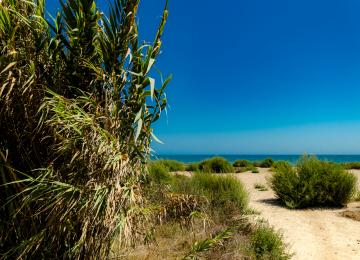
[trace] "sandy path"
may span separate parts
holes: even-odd
[[[281,230],[294,255],[293,259],[310,260],[314,259],[319,260],[339,260],[360,259],[360,222],[359,222],[339,216],[339,212],[346,210],[344,209],[323,209],[301,210],[290,210],[280,205],[276,199],[272,190],[264,191],[259,191],[254,188],[255,183],[267,184],[265,177],[271,174],[267,169],[260,169],[260,173],[254,174],[250,172],[235,174],[244,184],[250,193],[250,205],[257,210],[261,212],[261,216],[277,229]],[[360,208],[360,202],[348,204],[348,208]],[[360,188],[360,171],[353,171],[358,176],[359,186]]]

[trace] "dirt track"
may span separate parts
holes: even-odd
[[[314,259],[319,260],[339,260],[360,259],[360,222],[343,217],[338,214],[346,209],[321,209],[299,210],[290,210],[280,205],[276,199],[272,190],[264,191],[259,191],[254,188],[255,183],[267,184],[265,177],[271,174],[267,169],[260,169],[260,173],[255,174],[250,172],[235,174],[244,184],[250,193],[250,205],[255,209],[261,212],[261,216],[277,229],[283,233],[286,241],[289,245],[291,250],[295,253],[293,259],[310,260]],[[347,209],[360,208],[360,202],[349,204]],[[360,171],[352,171],[358,178],[358,184],[360,188]]]

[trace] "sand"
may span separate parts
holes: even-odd
[[[259,191],[254,188],[254,183],[259,183],[266,184],[266,178],[271,172],[267,169],[259,169],[261,172],[256,174],[249,172],[234,174],[243,182],[250,194],[250,206],[260,212],[262,217],[267,220],[270,224],[283,233],[285,241],[289,246],[290,250],[295,254],[293,259],[310,260],[314,259],[319,260],[341,260],[360,259],[360,222],[341,216],[342,211],[360,209],[360,202],[350,203],[347,208],[337,209],[321,209],[291,210],[280,205],[272,190],[264,191]],[[358,184],[360,189],[360,171],[352,171],[358,178]]]

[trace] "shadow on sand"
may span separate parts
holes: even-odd
[[[278,206],[283,207],[285,206],[280,199],[274,198],[271,198],[267,199],[261,199],[256,201],[258,202],[274,206]]]
[[[280,199],[274,198],[270,198],[266,199],[261,199],[256,201],[262,203],[272,206],[275,206],[285,208],[291,210],[295,210],[300,211],[304,210],[308,211],[313,210],[339,210],[348,208],[345,206],[315,206],[303,208],[300,208],[292,209],[286,206]],[[358,206],[354,208],[360,208],[360,206]]]

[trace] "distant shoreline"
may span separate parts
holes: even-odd
[[[259,161],[263,160],[267,158],[271,158],[276,161],[282,160],[285,161],[289,161],[290,163],[294,163],[303,155],[280,155],[276,154],[274,155],[269,154],[259,155],[247,155],[241,154],[237,155],[231,154],[232,155],[210,154],[202,154],[204,155],[198,154],[194,155],[182,154],[174,155],[176,154],[159,154],[161,155],[152,156],[152,159],[165,159],[176,160],[181,162],[186,163],[198,162],[215,156],[219,156],[223,157],[232,163],[236,160],[242,159],[247,160],[254,162],[255,161]],[[320,155],[316,155],[320,160],[329,161],[338,163],[353,162],[360,162],[360,155],[338,155],[330,154],[328,155],[322,154]]]

